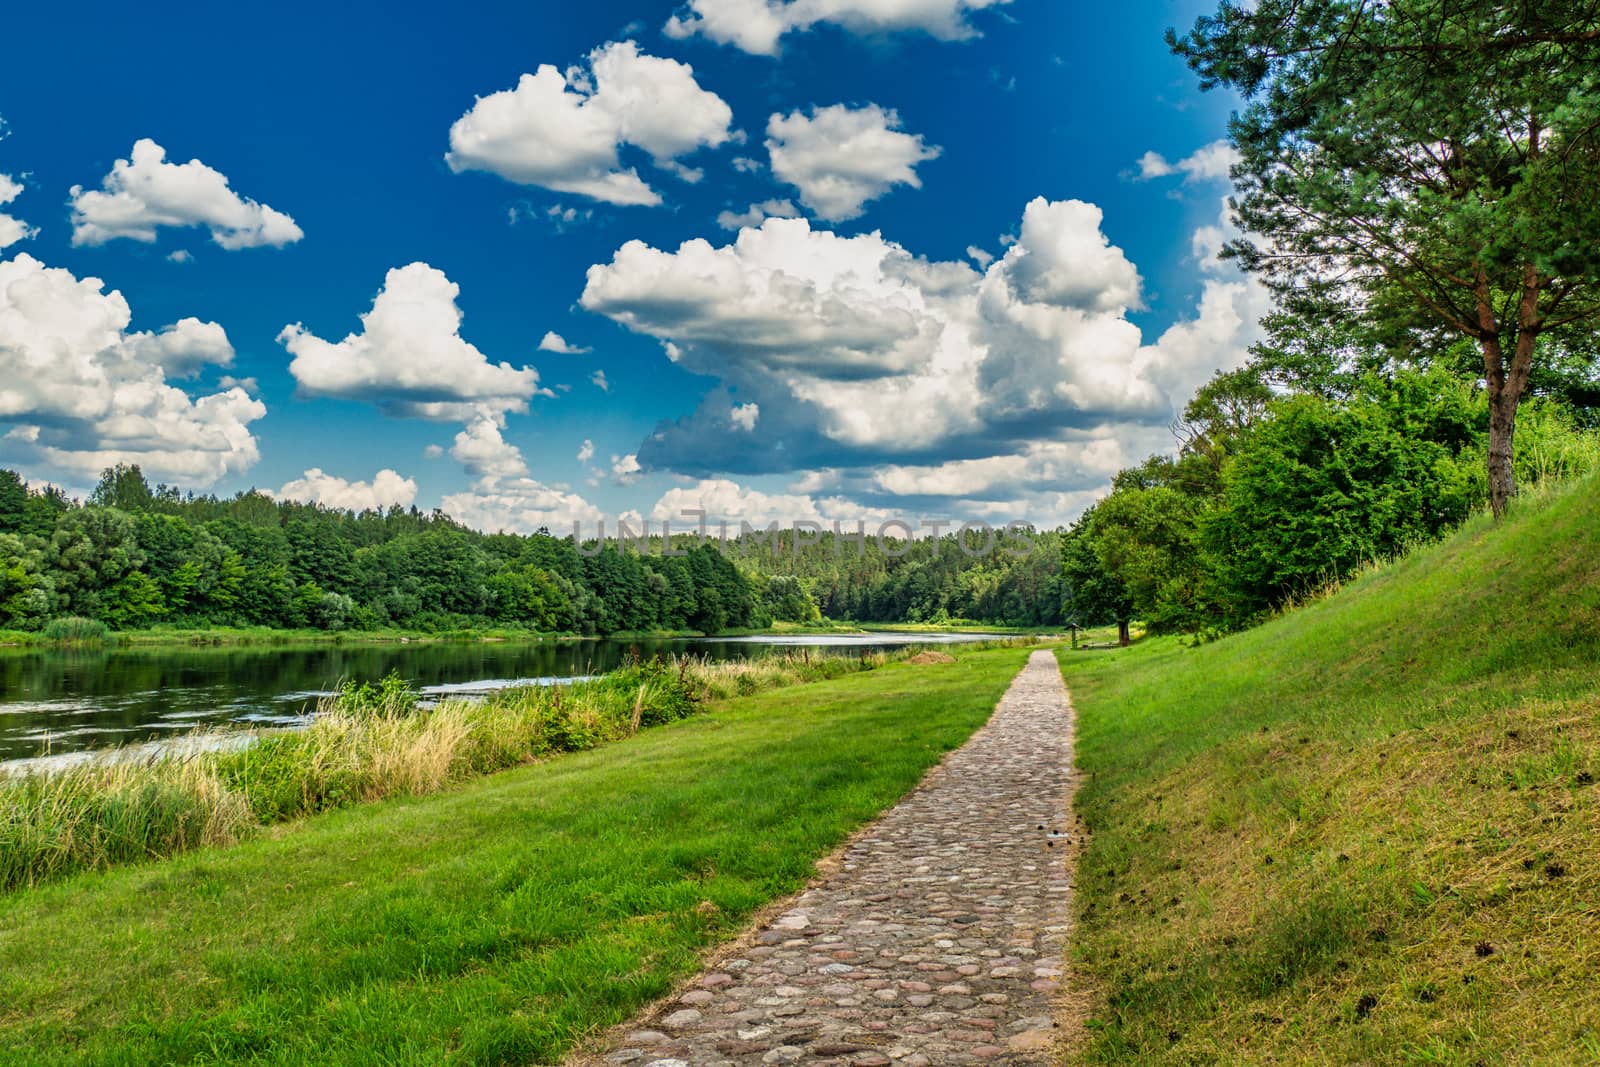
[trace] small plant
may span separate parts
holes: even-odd
[[[390,671],[375,687],[371,682],[347,680],[341,684],[336,702],[337,707],[343,711],[371,714],[404,714],[414,710],[421,696],[398,671]]]

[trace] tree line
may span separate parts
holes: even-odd
[[[137,467],[120,466],[106,471],[86,502],[78,503],[52,488],[33,490],[14,471],[0,471],[0,627],[37,630],[52,618],[83,617],[123,630],[164,624],[182,627],[247,626],[333,630],[395,628],[426,631],[502,627],[557,633],[599,634],[656,630],[719,631],[767,624],[760,588],[711,545],[670,557],[640,556],[609,544],[581,554],[570,538],[478,533],[437,512],[398,508],[357,513],[272,498],[253,490],[224,499],[150,487]]]

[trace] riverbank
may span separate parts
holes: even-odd
[[[868,656],[774,654],[737,661],[710,662],[692,657],[628,662],[615,671],[562,686],[508,687],[473,700],[447,696],[425,705],[400,674],[391,674],[379,684],[346,682],[340,693],[323,699],[304,729],[262,732],[204,729],[174,738],[157,750],[122,759],[118,748],[68,764],[47,765],[0,781],[0,892],[85,870],[174,855],[200,847],[231,844],[272,825],[334,808],[401,795],[427,795],[461,781],[561,752],[588,750],[697,712],[710,701],[873,670],[890,660],[881,652]]]
[[[398,799],[322,814],[227,849],[204,849],[172,861],[79,876],[0,899],[0,1048],[10,1056],[64,1063],[183,1062],[204,1058],[272,1063],[556,1062],[582,1035],[622,1020],[697,969],[703,952],[737,933],[762,904],[802,886],[818,858],[906,793],[929,767],[983,723],[1029,653],[1023,649],[960,650],[951,664],[894,664],[848,677],[710,703],[705,712],[600,750],[570,755],[452,787],[438,797]]]
[[[1090,1025],[1074,1063],[1330,1062],[1443,1064],[1585,1062],[1600,1058],[1600,989],[1592,980],[1600,937],[1600,667],[1600,505],[1591,479],[1546,502],[1525,499],[1502,524],[1476,518],[1450,540],[1368,573],[1339,591],[1258,628],[1198,647],[1156,638],[1124,651],[1059,654],[1079,717],[1080,813],[1090,833],[1079,868],[1078,927],[1071,984],[1088,993]]]
[[[932,633],[1045,633],[1049,628],[1022,628],[969,624],[861,623],[824,621],[816,623],[777,623],[762,629],[741,628],[711,633],[695,630],[620,631],[604,635],[497,628],[434,632],[397,629],[335,631],[257,627],[156,628],[105,632],[58,638],[41,631],[0,630],[0,650],[111,646],[121,647],[206,646],[257,647],[434,643],[533,643],[594,640],[657,640],[819,634],[856,634],[880,632]]]

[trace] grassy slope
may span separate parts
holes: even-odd
[[[1477,520],[1454,539],[1364,577],[1337,594],[1253,631],[1195,649],[1155,640],[1121,653],[1061,653],[1080,716],[1080,766],[1089,774],[1077,804],[1092,834],[1080,870],[1078,976],[1097,996],[1082,1059],[1094,1062],[1589,1063],[1600,1057],[1600,802],[1593,780],[1600,772],[1600,495],[1592,478],[1547,503],[1525,505],[1500,527]]]
[[[930,765],[984,721],[1028,651],[1006,649],[965,653],[952,665],[891,665],[866,674],[724,702],[707,713],[606,748],[502,774],[441,796],[361,806],[292,824],[271,839],[71,880],[0,899],[0,1063],[236,1062],[344,1064],[549,1063],[585,1032],[621,1019],[695,968],[700,951],[735,932],[756,907],[803,884],[815,860],[909,789]]]

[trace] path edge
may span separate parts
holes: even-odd
[[[602,1057],[620,1045],[619,1039],[628,1032],[644,1029],[664,1017],[703,975],[725,961],[739,958],[742,951],[755,945],[759,936],[775,918],[792,909],[803,895],[820,886],[841,869],[843,857],[860,838],[875,828],[887,815],[916,794],[927,789],[935,778],[946,771],[947,762],[989,726],[994,716],[1028,666],[1034,651],[1049,651],[1059,672],[1061,668],[1053,649],[1032,648],[985,719],[961,744],[945,752],[912,787],[872,818],[858,826],[834,848],[816,861],[813,875],[795,892],[773,899],[750,914],[742,931],[731,939],[709,947],[702,955],[700,965],[664,994],[628,1018],[581,1039],[565,1057],[551,1067],[614,1067]],[[1075,746],[1075,718],[1068,693],[1068,735]],[[1075,768],[1068,783],[1076,783]],[[1075,791],[1075,784],[1069,785],[1069,792]]]

